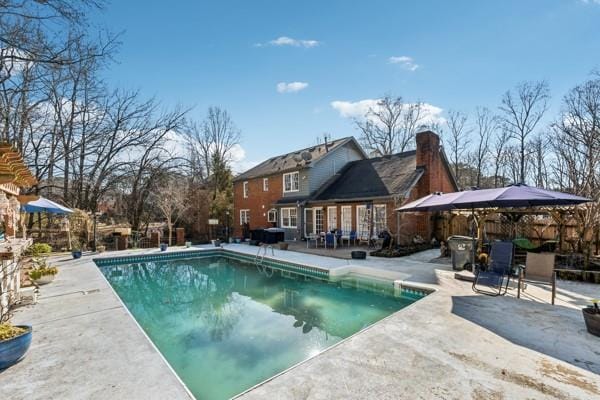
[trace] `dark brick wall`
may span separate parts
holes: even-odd
[[[281,198],[283,193],[283,187],[282,174],[278,174],[269,176],[269,191],[263,191],[263,177],[248,180],[249,190],[248,198],[243,198],[243,181],[234,181],[234,223],[233,236],[241,236],[242,232],[242,227],[240,224],[240,210],[245,209],[250,209],[250,229],[263,228],[271,227],[273,224],[268,222],[267,214],[269,209],[272,208],[272,204]]]

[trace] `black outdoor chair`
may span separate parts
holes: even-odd
[[[499,241],[497,242],[492,242],[491,247],[490,255],[487,267],[484,269],[480,266],[476,266],[475,275],[472,288],[475,292],[493,296],[503,295],[507,292],[510,279],[512,275],[514,248],[514,244],[509,241]]]

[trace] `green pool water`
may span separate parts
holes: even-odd
[[[252,263],[235,260],[225,256],[103,266],[99,267],[134,317],[197,399],[227,399],[319,352],[419,299],[423,295],[411,293],[394,293],[393,284],[355,278],[334,282],[325,281],[271,269],[257,267]]]

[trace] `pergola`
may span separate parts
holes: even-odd
[[[446,211],[471,214],[476,227],[472,227],[472,236],[482,240],[482,223],[488,215],[499,213],[511,215],[515,219],[526,214],[538,214],[547,213],[557,222],[560,231],[564,227],[564,215],[574,212],[576,206],[590,201],[590,199],[570,194],[532,187],[522,184],[518,184],[500,188],[462,191],[442,194],[438,193],[431,194],[404,205],[395,211],[402,212]],[[559,238],[562,242],[562,234]]]

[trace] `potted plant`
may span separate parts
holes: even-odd
[[[78,259],[81,258],[82,254],[81,245],[79,242],[80,241],[73,241],[71,247],[72,245],[71,252],[74,259]]]
[[[289,244],[285,242],[279,242],[279,246],[280,250],[288,250]]]
[[[160,243],[160,251],[162,252],[166,251],[168,247],[167,243]]]
[[[97,244],[96,249],[98,253],[103,253],[106,249],[107,248],[103,245],[98,245]]]
[[[15,326],[8,323],[0,323],[0,371],[11,366],[22,359],[30,346],[32,337],[32,327],[27,325],[17,325]]]
[[[45,243],[35,243],[30,246],[24,251],[24,255],[33,257],[34,258],[42,257],[47,255],[51,253],[52,252],[52,248],[49,244]]]
[[[590,334],[600,337],[600,306],[599,308],[600,299],[591,299],[592,305],[589,306],[583,309],[582,310],[587,330]]]
[[[192,242],[190,241],[186,241],[185,243],[185,247],[188,248],[190,248],[192,246]]]
[[[28,349],[31,342],[32,328],[26,325],[16,326],[9,323],[10,312],[16,300],[15,291],[7,286],[0,284],[0,371],[11,366],[23,358]],[[20,270],[7,267],[12,263],[0,263],[0,276],[9,280],[20,279]]]
[[[59,270],[55,267],[48,267],[44,265],[44,266],[29,271],[29,276],[33,283],[37,285],[44,285],[53,281]]]

